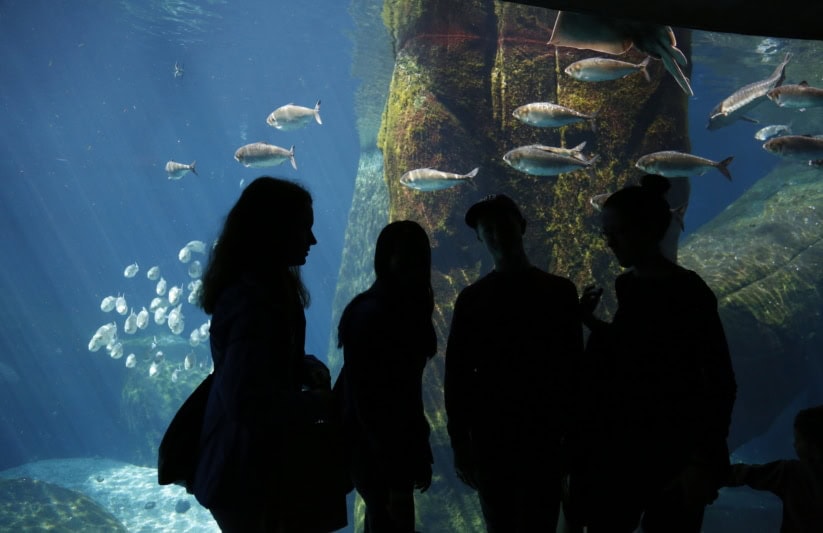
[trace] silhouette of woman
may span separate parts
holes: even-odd
[[[580,453],[572,480],[578,487],[576,503],[586,509],[589,532],[633,532],[641,521],[644,532],[700,532],[705,504],[713,502],[730,466],[726,441],[736,389],[731,361],[714,294],[696,273],[683,268],[665,258],[659,246],[673,217],[664,195],[670,183],[661,176],[645,175],[640,186],[629,186],[609,196],[602,210],[603,234],[620,265],[628,270],[615,279],[618,307],[610,324],[592,317],[603,290],[587,287],[581,299],[582,320],[592,331],[587,347],[588,371],[580,394],[591,399],[576,445]]]
[[[329,444],[311,439],[311,430],[330,413],[332,396],[328,369],[317,359],[304,353],[305,327],[304,308],[309,304],[309,295],[300,278],[299,267],[305,263],[310,247],[317,242],[312,231],[313,215],[311,195],[297,183],[262,176],[248,185],[228,214],[204,275],[200,305],[211,317],[210,339],[214,368],[214,378],[204,417],[193,491],[199,502],[209,509],[224,532],[321,532],[346,526],[345,493],[327,481],[315,456],[308,455]]]
[[[374,260],[376,280],[370,288],[353,299],[345,309],[339,324],[339,344],[344,350],[344,364],[341,374],[344,402],[344,428],[350,460],[350,471],[354,485],[366,504],[365,533],[409,533],[414,531],[415,519],[413,489],[425,491],[431,483],[433,458],[429,443],[429,426],[424,414],[422,395],[422,377],[425,365],[436,354],[437,340],[432,322],[433,296],[431,285],[431,252],[428,238],[422,227],[411,221],[398,221],[387,225],[378,236]]]

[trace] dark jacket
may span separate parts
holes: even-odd
[[[613,321],[591,336],[587,348],[587,359],[591,366],[580,392],[592,400],[587,418],[590,432],[587,439],[593,447],[606,446],[638,475],[643,472],[663,479],[673,477],[688,464],[701,464],[714,470],[724,478],[729,464],[726,442],[736,390],[736,385],[725,335],[717,310],[717,300],[705,282],[694,272],[679,267],[672,277],[646,280],[628,272],[619,276],[615,282],[618,305]]]
[[[582,354],[583,344],[582,329],[577,309],[577,290],[570,280],[531,267],[526,272],[504,273],[494,271],[462,291],[455,304],[446,354],[445,397],[449,433],[453,449],[468,449],[482,462],[484,456],[490,460],[534,454],[552,454],[568,424],[573,365]]]
[[[302,451],[308,447],[325,447],[331,443],[316,443],[306,431],[330,412],[331,393],[323,394],[301,391],[310,367],[322,363],[304,354],[305,318],[299,302],[273,293],[262,285],[246,279],[226,289],[220,296],[211,322],[210,339],[215,371],[201,433],[199,458],[193,487],[196,499],[207,508],[227,508],[265,506],[275,511],[311,517],[328,515],[316,502],[305,500],[300,488],[302,477],[310,477],[303,467],[311,467],[314,461]],[[345,514],[345,495],[340,491],[341,500]],[[338,528],[346,524],[344,514]]]
[[[344,348],[344,364],[341,376],[344,381],[344,429],[350,452],[352,472],[356,485],[390,486],[399,489],[412,489],[416,472],[433,462],[429,441],[430,427],[425,417],[422,395],[422,375],[427,362],[437,351],[436,334],[426,308],[410,309],[402,294],[393,294],[385,284],[378,281],[368,290],[354,298],[341,317],[340,338]]]

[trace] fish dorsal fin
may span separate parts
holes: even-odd
[[[808,87],[809,85],[807,81],[806,80],[802,80],[798,85],[802,87]]]

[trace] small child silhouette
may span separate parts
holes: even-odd
[[[777,495],[783,501],[783,515],[780,533],[794,533],[819,532],[823,531],[823,405],[799,411],[794,420],[794,446],[799,460],[780,460],[761,465],[733,464],[727,486],[739,486],[746,485],[757,490],[767,490]]]

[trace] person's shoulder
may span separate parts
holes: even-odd
[[[682,267],[678,267],[678,274],[676,279],[683,292],[691,296],[696,299],[706,300],[710,302],[716,302],[716,297],[713,291],[701,276],[696,272]]]

